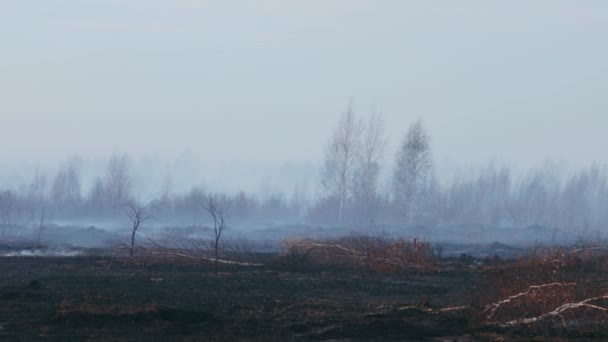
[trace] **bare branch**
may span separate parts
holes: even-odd
[[[608,312],[608,308],[596,305],[590,304],[590,302],[601,300],[608,300],[608,294],[602,296],[590,298],[584,300],[579,302],[570,303],[566,303],[549,312],[543,314],[535,317],[529,318],[512,320],[507,322],[501,323],[493,323],[489,324],[503,327],[510,327],[523,324],[523,325],[535,323],[546,319],[554,317],[559,316],[566,311],[585,307],[601,311]]]
[[[126,214],[131,222],[132,228],[130,254],[132,258],[134,253],[135,240],[136,232],[140,228],[142,224],[151,219],[149,212],[149,204],[140,200],[130,200],[124,205],[127,207]]]
[[[490,311],[486,319],[492,318],[495,313],[501,305],[509,303],[515,299],[529,295],[532,291],[540,289],[549,287],[562,286],[576,286],[576,283],[551,283],[549,284],[537,285],[533,285],[529,287],[526,291],[522,292],[512,295],[505,299],[487,306],[485,310],[480,313],[483,314],[488,311]]]

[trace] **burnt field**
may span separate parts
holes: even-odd
[[[534,251],[524,257],[507,260],[496,258],[477,259],[469,257],[417,260],[410,258],[406,267],[383,267],[378,263],[350,263],[326,245],[316,244],[315,251],[292,250],[290,254],[261,254],[248,256],[261,265],[215,264],[206,260],[189,258],[113,257],[91,256],[63,257],[0,257],[0,340],[55,340],[62,341],[101,340],[249,340],[260,341],[319,340],[390,340],[470,341],[515,340],[606,339],[608,335],[606,268],[605,258],[596,252],[600,249],[568,250],[555,248]]]

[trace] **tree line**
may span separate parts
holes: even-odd
[[[199,222],[203,207],[211,195],[225,203],[230,203],[231,223],[298,223],[366,229],[381,229],[387,226],[423,226],[480,224],[498,226],[526,226],[536,224],[558,228],[601,229],[608,223],[608,173],[606,167],[595,164],[575,172],[560,174],[560,168],[550,165],[530,170],[522,175],[517,175],[508,167],[490,163],[485,167],[443,182],[438,179],[432,153],[431,136],[420,119],[406,128],[396,151],[388,154],[384,120],[376,111],[364,116],[356,113],[351,102],[336,124],[325,146],[319,181],[322,193],[310,200],[305,196],[280,193],[264,198],[243,191],[235,193],[212,193],[196,186],[183,193],[173,193],[169,185],[145,201],[154,219],[165,223],[186,224]],[[127,206],[142,199],[133,192],[133,176],[128,155],[115,153],[108,159],[105,173],[94,182],[87,192],[83,191],[79,158],[73,158],[64,163],[52,178],[38,171],[29,183],[16,189],[0,190],[0,234],[6,234],[20,226],[30,226],[41,232],[51,221],[67,221],[81,218],[98,219],[123,219]]]
[[[441,182],[437,177],[431,149],[431,138],[421,120],[414,121],[406,131],[393,156],[392,170],[388,170],[388,187],[382,184],[381,170],[386,168],[386,140],[383,120],[375,111],[366,116],[357,116],[351,102],[334,129],[326,146],[324,163],[321,175],[324,195],[313,203],[309,211],[309,219],[322,223],[330,222],[339,226],[380,227],[388,225],[405,226],[466,225],[480,224],[494,226],[525,226],[538,225],[568,229],[604,229],[608,223],[608,170],[605,166],[594,163],[589,167],[565,174],[559,165],[550,163],[540,168],[532,169],[522,175],[517,175],[508,167],[490,161],[485,168],[471,171],[466,175],[459,175],[448,181]]]

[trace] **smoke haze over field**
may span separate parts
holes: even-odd
[[[422,117],[432,136],[435,159],[469,163],[494,158],[527,167],[551,158],[579,165],[605,160],[607,99],[604,93],[608,79],[607,4],[602,1],[535,1],[497,2],[493,1],[425,2],[344,0],[295,2],[272,0],[256,2],[194,1],[87,1],[65,0],[53,2],[37,1],[4,2],[0,9],[0,39],[3,43],[0,58],[0,146],[0,159],[5,163],[24,161],[52,164],[73,154],[94,159],[105,159],[115,150],[133,156],[170,162],[189,150],[193,159],[213,170],[235,163],[255,170],[287,162],[320,163],[323,144],[350,96],[354,98],[357,111],[366,112],[374,105],[384,114],[390,145],[394,150],[410,122]],[[247,186],[258,187],[259,178]]]
[[[187,235],[209,223],[201,206],[230,208],[231,224],[254,236],[286,237],[293,233],[325,234],[362,229],[462,241],[474,238],[525,243],[537,238],[557,243],[585,236],[608,237],[608,169],[606,162],[608,99],[605,95],[608,82],[608,4],[601,1],[570,2],[566,1],[377,1],[351,0],[288,2],[283,0],[239,1],[89,1],[16,1],[0,5],[0,228],[0,237],[18,237],[25,232],[36,241],[64,241],[73,227],[83,235],[73,241],[105,241],[108,227],[124,233],[126,207],[133,222],[131,239],[141,233],[136,212],[154,215],[157,229],[181,228]]]
[[[99,335],[111,340],[464,340],[608,340],[608,15],[607,0],[0,0],[0,340],[77,340]]]

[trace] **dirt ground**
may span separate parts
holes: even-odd
[[[265,341],[317,340],[346,341],[376,340],[389,341],[477,341],[502,339],[503,335],[477,329],[469,320],[470,312],[456,307],[471,305],[473,288],[479,284],[480,273],[467,266],[428,274],[382,274],[359,270],[322,267],[293,267],[277,262],[270,262],[261,267],[221,267],[216,274],[210,264],[188,264],[133,262],[122,259],[102,257],[67,257],[63,258],[9,257],[0,260],[0,340],[112,341],[149,340],[226,341],[242,340]]]

